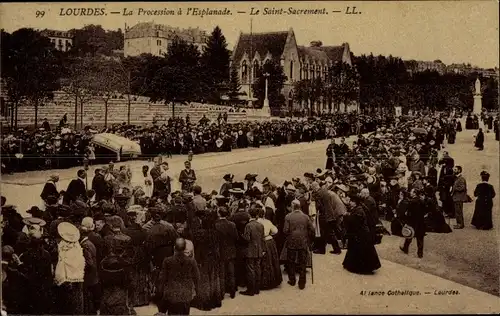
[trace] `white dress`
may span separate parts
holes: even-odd
[[[152,177],[148,174],[144,177],[143,175],[143,183],[142,185],[144,192],[147,197],[151,197],[153,193],[153,181]],[[148,182],[149,184],[145,183]]]

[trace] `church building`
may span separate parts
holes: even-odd
[[[257,33],[241,33],[232,53],[231,63],[238,71],[242,91],[251,97],[251,84],[256,80],[258,68],[269,60],[278,61],[281,65],[287,78],[282,93],[285,97],[289,109],[293,107],[294,83],[303,79],[313,79],[317,77],[326,78],[328,72],[328,68],[337,62],[345,62],[352,66],[352,56],[348,43],[344,43],[338,46],[323,46],[321,41],[312,41],[309,46],[298,46],[293,29],[291,27],[288,31]]]

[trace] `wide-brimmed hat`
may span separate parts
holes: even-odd
[[[68,222],[61,222],[57,227],[57,229],[58,233],[63,240],[73,243],[78,241],[80,238],[80,233],[77,227],[72,224]]]
[[[404,225],[402,229],[402,236],[408,239],[410,239],[414,237],[415,233],[414,228],[408,225]]]
[[[342,191],[347,193],[348,191],[349,193],[349,187],[345,186],[347,185],[342,184],[338,184],[337,186],[336,184],[336,188],[337,188]]]
[[[245,180],[256,180],[256,179],[258,175],[256,174],[247,174],[244,179]]]
[[[234,175],[232,174],[227,174],[225,175],[224,175],[223,179],[227,181],[229,181],[233,179],[234,177]]]
[[[46,223],[44,220],[37,217],[27,217],[22,220],[25,225],[29,226],[38,225],[42,227],[46,225]]]
[[[292,184],[287,184],[289,185],[285,186],[285,190],[292,191],[296,191],[295,185],[294,187]]]

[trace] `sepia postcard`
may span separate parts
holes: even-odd
[[[2,315],[145,315],[388,314],[496,314],[500,313],[499,180],[499,0],[465,0],[461,1],[368,1],[44,2],[0,4],[0,111]]]

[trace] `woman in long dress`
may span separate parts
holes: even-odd
[[[478,229],[484,230],[488,230],[493,228],[492,218],[493,200],[496,194],[493,186],[488,183],[490,175],[487,171],[482,171],[480,175],[481,175],[482,182],[477,185],[474,192],[474,196],[476,197],[475,208],[471,224]]]
[[[351,193],[343,198],[346,205],[349,205],[349,211],[344,217],[344,221],[346,229],[347,241],[347,251],[343,263],[343,267],[350,272],[360,274],[373,274],[375,270],[379,269],[381,265],[367,222],[367,218],[362,206],[359,196]]]
[[[200,310],[207,311],[221,306],[224,295],[224,290],[221,286],[221,282],[220,278],[221,272],[221,265],[218,233],[215,228],[216,212],[210,212],[202,216],[201,227],[193,230],[193,239],[195,259],[199,266],[200,274],[200,278],[199,291],[193,301],[191,306]]]
[[[484,148],[484,134],[481,128],[479,128],[479,131],[477,135],[475,140],[475,144],[474,146],[479,150],[483,150]]]
[[[280,265],[279,257],[275,241],[272,236],[277,234],[278,230],[276,226],[268,219],[264,218],[265,212],[263,208],[260,211],[259,217],[257,221],[261,223],[264,227],[265,242],[264,247],[265,254],[262,259],[261,272],[262,270],[261,281],[261,290],[267,290],[275,288],[279,286],[283,280]]]

